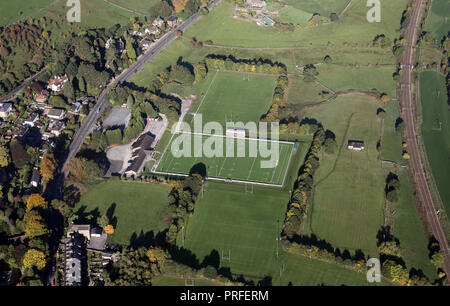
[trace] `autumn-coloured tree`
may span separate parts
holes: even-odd
[[[3,147],[5,146],[0,146],[0,167],[4,167],[8,166],[10,159],[10,157],[7,148]]]
[[[45,267],[46,263],[46,259],[45,255],[42,251],[34,249],[29,249],[25,254],[23,260],[23,264],[24,268],[30,268],[35,267],[40,270],[41,270]]]
[[[67,164],[66,169],[67,172],[76,180],[80,182],[82,182],[85,175],[85,167],[86,159],[84,158],[72,157]]]
[[[42,208],[46,209],[48,206],[48,204],[43,197],[39,194],[31,194],[27,200],[26,209],[28,211],[32,210],[34,208]]]
[[[114,234],[114,227],[110,224],[109,224],[105,226],[104,229],[107,234],[110,235]]]
[[[46,183],[52,180],[53,178],[58,165],[56,159],[55,159],[53,154],[47,153],[43,156],[40,172],[43,179]]]
[[[167,255],[165,251],[162,248],[158,247],[150,247],[147,252],[147,256],[148,256],[150,262],[158,265],[158,266],[160,269],[163,265],[166,259]]]
[[[27,212],[24,216],[23,223],[23,227],[27,238],[32,239],[32,238],[48,234],[49,230],[44,219],[39,213],[39,212],[35,210],[32,210]]]
[[[173,0],[172,3],[174,8],[176,12],[179,12],[184,9],[186,5],[189,0]]]

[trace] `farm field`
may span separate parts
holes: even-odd
[[[229,138],[218,136],[203,136],[183,133],[175,136],[161,160],[156,171],[183,174],[189,174],[192,166],[202,164],[206,167],[206,176],[213,178],[218,178],[239,180],[273,184],[282,185],[291,155],[293,143],[279,143],[277,149],[274,142],[270,142],[245,139],[237,140],[228,145],[228,141],[233,141],[233,138]],[[270,157],[262,157],[259,149],[260,145],[278,155],[272,159],[274,163],[264,169],[263,161],[269,161]],[[216,157],[208,157],[205,152],[198,151],[198,147],[209,148],[218,153]],[[255,148],[256,157],[251,157],[249,154],[251,146]],[[232,149],[232,157],[226,157],[228,151]],[[187,151],[185,151],[184,143],[191,146]],[[183,157],[176,156],[182,154],[181,152],[187,152]],[[238,155],[241,149],[245,150],[242,155]],[[199,152],[198,157],[195,157],[195,152]],[[183,145],[179,144],[183,141]]]
[[[306,234],[314,234],[320,239],[324,239],[335,247],[352,251],[360,249],[367,255],[377,255],[376,238],[377,233],[383,224],[384,196],[385,179],[388,171],[382,168],[377,158],[376,143],[379,137],[380,125],[376,117],[376,111],[380,104],[373,98],[360,94],[348,94],[341,96],[329,103],[311,107],[306,111],[306,115],[316,119],[335,134],[338,147],[338,152],[330,156],[322,156],[320,166],[315,178],[314,201],[308,211],[306,230]],[[357,140],[364,140],[366,149],[358,153],[347,149],[347,143],[348,139]]]
[[[312,105],[324,101],[331,96],[330,91],[320,84],[315,82],[305,82],[302,76],[291,76],[291,89],[288,94],[287,103],[300,106]],[[321,94],[324,91],[330,93],[322,96]]]
[[[52,32],[50,37],[52,41],[62,41],[66,39],[68,33],[73,32],[78,33],[85,29],[94,28],[107,28],[119,23],[124,24],[128,22],[131,17],[135,17],[135,14],[126,11],[111,5],[102,0],[85,0],[81,2],[81,23],[71,23],[67,22],[67,12],[69,8],[66,5],[66,1],[60,1],[51,6],[47,9],[42,11],[37,12],[31,17],[39,18],[44,16],[59,21],[61,24],[61,28]]]
[[[406,267],[409,269],[415,268],[417,270],[421,269],[430,280],[436,279],[436,270],[429,261],[427,243],[428,245],[428,240],[423,229],[416,206],[412,188],[409,179],[408,174],[406,169],[400,169],[398,173],[401,186],[399,196],[399,200],[395,205],[394,236],[399,239],[400,245],[403,255],[402,257],[405,261]]]
[[[305,12],[304,10],[288,5],[280,9],[279,16],[281,22],[286,23],[291,23],[295,25],[298,24],[303,27],[308,25],[308,21],[311,19],[312,15],[313,14],[309,12]]]
[[[431,9],[430,15],[428,19],[426,27],[428,31],[432,32],[434,38],[439,41],[447,34],[450,28],[450,21],[448,17],[450,16],[450,2],[446,0],[434,0]]]
[[[132,1],[126,0],[110,0],[111,2],[121,6],[128,9],[131,9],[144,14],[148,14],[150,10],[150,8],[158,1],[156,0],[136,0]]]
[[[282,49],[276,50],[278,49],[259,50],[257,54],[252,50],[213,47],[205,46],[200,49],[190,47],[189,41],[192,36],[186,36],[174,41],[166,48],[153,60],[151,65],[147,65],[131,79],[131,82],[135,83],[136,85],[145,87],[149,85],[150,80],[156,76],[166,68],[176,63],[179,58],[192,64],[195,64],[204,59],[208,54],[223,55],[225,56],[232,55],[237,58],[247,59],[250,58],[258,58],[260,57],[271,60],[274,62],[282,60],[282,61],[287,67],[289,71],[293,72],[295,69],[291,54],[292,54],[291,50]],[[201,83],[205,83],[204,79]]]
[[[337,265],[308,259],[301,256],[285,253],[280,246],[278,259],[276,255],[276,237],[280,232],[289,195],[288,191],[276,190],[255,186],[253,194],[245,192],[244,186],[224,183],[208,182],[204,196],[197,202],[194,215],[189,219],[184,241],[184,247],[192,251],[200,262],[214,250],[218,252],[220,257],[224,251],[224,258],[230,256],[231,261],[221,261],[221,267],[229,267],[234,277],[242,275],[246,280],[252,279],[256,281],[268,276],[272,277],[272,285],[316,285],[320,284],[333,285],[368,285],[364,274],[348,270]],[[285,271],[280,278],[279,269],[284,263]]]
[[[396,132],[395,125],[396,121],[399,116],[398,105],[397,101],[392,101],[387,103],[385,108],[386,114],[386,119],[384,120],[383,127],[382,143],[381,158],[382,160],[391,161],[401,164],[406,164],[402,156],[402,138],[400,134]]]
[[[376,68],[370,67],[361,67],[357,68],[353,67],[346,67],[330,64],[316,66],[319,73],[317,80],[336,91],[344,91],[352,89],[357,90],[367,90],[376,89],[382,93],[386,93],[391,97],[396,97],[396,92],[395,83],[392,76],[395,71],[395,68],[390,66],[385,66]]]
[[[448,187],[450,183],[450,172],[447,170],[450,169],[450,119],[446,93],[445,78],[442,74],[432,71],[425,71],[420,74],[420,94],[423,122],[421,126],[422,133],[426,149],[427,157],[442,200],[448,214],[450,210],[450,190]]]
[[[386,49],[370,47],[361,47],[357,48],[341,47],[323,48],[297,49],[295,51],[295,60],[297,65],[301,66],[309,64],[313,64],[322,63],[326,55],[332,57],[332,63],[336,65],[372,65],[372,68],[379,68],[375,65],[395,65],[395,60],[390,49]]]
[[[84,215],[92,212],[101,216],[109,211],[116,223],[112,222],[115,228],[115,232],[112,236],[112,242],[127,245],[133,244],[149,243],[151,238],[168,227],[164,220],[164,211],[167,205],[167,198],[171,188],[167,185],[126,182],[114,182],[110,181],[91,186],[74,209],[74,211],[82,220]],[[137,236],[133,243],[133,235]]]
[[[0,12],[2,12],[0,19],[0,26],[4,26],[10,24],[19,20],[31,14],[40,9],[45,7],[53,2],[53,0],[35,0],[31,1],[27,0],[16,0],[12,1],[0,1]]]
[[[341,45],[351,37],[351,42],[366,45],[370,43],[376,35],[383,33],[393,40],[397,35],[395,31],[398,27],[401,15],[407,4],[406,0],[382,2],[383,19],[383,23],[372,24],[366,21],[367,8],[365,0],[354,0],[350,7],[338,22],[323,25],[316,27],[305,27],[296,32],[281,33],[273,28],[263,28],[249,22],[242,20],[231,18],[232,3],[223,2],[219,5],[209,14],[200,20],[184,34],[189,37],[194,36],[203,41],[210,40],[219,45],[249,47],[286,47],[320,45],[324,46],[329,42],[336,45]],[[243,27],[247,30],[242,31]]]
[[[349,0],[287,0],[286,3],[291,6],[300,10],[302,10],[311,14],[318,13],[325,17],[329,17],[332,12],[339,14],[345,7],[349,2]]]
[[[272,98],[277,79],[276,75],[272,76],[226,72],[220,72],[210,71],[208,76],[207,87],[200,88],[196,105],[191,108],[191,112],[202,115],[203,124],[210,122],[219,122],[224,128],[227,121],[240,122],[246,123],[251,122],[258,123],[262,115],[266,113],[272,104]],[[202,93],[205,95],[200,99]]]

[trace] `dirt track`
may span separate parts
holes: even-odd
[[[416,0],[413,5],[411,22],[407,31],[405,49],[402,61],[403,67],[403,72],[400,96],[402,117],[405,122],[408,151],[411,157],[409,163],[409,170],[414,178],[416,184],[416,188],[420,201],[420,205],[422,205],[426,212],[426,217],[435,238],[439,241],[441,250],[445,252],[446,257],[443,267],[448,279],[450,278],[450,252],[446,233],[443,230],[439,221],[428,184],[426,179],[419,149],[415,127],[411,91],[412,78],[411,74],[413,65],[414,47],[416,43],[418,23],[423,0]]]

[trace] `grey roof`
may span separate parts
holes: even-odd
[[[49,116],[54,116],[59,117],[65,113],[65,110],[63,109],[53,108],[49,110],[48,115]]]
[[[142,135],[133,143],[132,148],[133,149],[140,149],[147,150],[151,149],[151,145],[153,142],[155,138],[150,133],[146,133]]]
[[[39,115],[38,113],[33,113],[24,121],[28,121],[33,122],[38,119]]]
[[[349,146],[356,147],[364,147],[364,141],[354,140],[349,140],[348,143]]]
[[[0,106],[0,112],[5,112],[9,110],[11,107],[12,109],[12,104],[10,103],[1,103]]]
[[[35,169],[34,169],[32,173],[31,180],[31,182],[37,182],[37,184],[40,180],[40,174],[39,170]]]
[[[141,167],[145,159],[146,155],[144,151],[143,150],[139,150],[139,151],[135,156],[131,164],[127,169],[126,172],[131,171],[137,173]]]
[[[80,284],[81,282],[81,262],[79,259],[75,258],[71,258],[66,261],[66,280],[68,283],[75,284]]]

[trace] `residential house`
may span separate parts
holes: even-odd
[[[0,118],[5,118],[9,116],[12,113],[13,109],[12,103],[0,103]]]
[[[161,32],[159,28],[155,26],[153,26],[149,28],[146,28],[144,32],[146,33],[144,34],[153,35],[157,35],[161,33],[159,32]]]
[[[136,36],[143,37],[144,35],[143,33],[139,31],[134,30],[130,32],[131,35]]]
[[[55,121],[50,123],[49,128],[48,128],[50,133],[57,137],[61,134],[65,127],[65,125],[63,122],[59,121]]]
[[[145,52],[150,49],[150,48],[154,43],[154,41],[150,39],[143,39],[140,43],[140,47],[143,52]]]
[[[36,168],[35,168],[32,173],[31,179],[30,181],[30,185],[33,187],[38,187],[40,182],[40,173],[38,169]]]
[[[88,250],[101,251],[105,249],[106,239],[107,239],[107,235],[103,228],[92,226],[90,224],[78,225],[72,224],[69,228],[67,233],[67,237],[75,233],[77,233],[85,237],[88,242],[86,246]]]
[[[86,242],[86,238],[81,234],[76,232],[72,232],[68,234],[68,239],[64,241],[65,245],[65,285],[70,286],[80,286],[86,283],[87,273],[87,267]]]
[[[60,120],[64,118],[66,112],[64,109],[52,108],[47,108],[44,112],[44,114],[48,117],[53,119]]]
[[[26,136],[29,132],[30,131],[30,127],[28,126],[21,126],[13,132],[13,138],[22,138]]]
[[[62,89],[64,85],[68,80],[67,76],[65,75],[61,75],[63,76],[56,76],[48,82],[47,87],[49,89],[53,91],[54,92],[60,92]]]
[[[41,91],[35,95],[35,98],[34,98],[36,102],[41,103],[42,103],[46,102],[49,96],[49,92],[47,90],[43,90]]]
[[[23,125],[28,125],[26,126],[34,127],[35,123],[39,120],[39,114],[37,113],[32,113],[23,123]]]
[[[360,151],[364,150],[365,146],[364,145],[364,141],[353,140],[349,140],[348,143],[348,149],[356,151]]]
[[[152,23],[152,25],[157,27],[160,28],[161,28],[164,23],[164,20],[161,18],[159,17],[155,19]]]
[[[247,8],[254,10],[264,10],[266,9],[267,3],[263,0],[245,0],[245,4]]]
[[[174,16],[169,17],[166,21],[167,25],[171,27],[175,27],[177,25],[178,21],[178,17]]]

